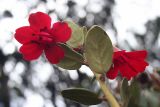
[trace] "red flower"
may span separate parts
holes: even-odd
[[[57,45],[58,42],[65,43],[70,38],[71,34],[71,29],[69,28],[67,23],[63,22],[55,22],[51,28],[51,19],[47,14],[40,12],[36,12],[38,13],[34,13],[29,16],[29,20],[30,26],[24,26],[17,29],[16,28],[15,39],[23,45],[20,47],[20,51],[23,55],[24,59],[29,60],[29,61],[32,60],[37,59],[43,52],[44,50],[45,55],[49,62],[50,62],[53,64],[55,64],[59,62],[64,56],[64,52],[62,48]]]
[[[133,77],[137,75],[138,73],[143,72],[148,64],[144,59],[145,59],[147,55],[147,51],[144,50],[140,51],[127,52],[123,50],[124,51],[121,51],[117,49],[116,48],[113,56],[113,65],[110,69],[106,74],[106,76],[110,79],[114,79],[118,74],[118,72],[120,72],[122,76],[122,77],[126,77],[129,80]]]

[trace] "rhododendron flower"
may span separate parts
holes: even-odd
[[[115,48],[114,51],[113,60],[113,64],[110,69],[106,74],[106,76],[110,79],[114,79],[118,74],[119,71],[121,75],[121,76],[127,78],[129,80],[133,77],[135,76],[139,73],[143,72],[148,64],[145,60],[145,59],[147,56],[147,51],[144,50],[140,51],[127,52],[124,50],[122,50],[122,51],[117,48]]]
[[[29,26],[24,26],[17,29],[16,28],[15,39],[23,45],[20,47],[20,51],[23,55],[24,59],[29,60],[29,61],[32,60],[37,59],[43,52],[44,50],[45,55],[49,62],[53,63],[51,64],[55,64],[57,63],[64,57],[64,53],[63,49],[59,46],[58,47],[57,43],[65,43],[70,38],[71,34],[71,29],[66,22],[55,22],[51,28],[51,19],[47,14],[40,12],[36,12],[38,13],[32,13],[29,17]]]

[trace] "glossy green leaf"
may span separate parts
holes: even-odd
[[[79,69],[81,67],[83,60],[84,60],[82,55],[73,50],[68,46],[64,44],[60,44],[62,48],[63,48],[65,52],[65,57],[60,61],[61,62],[57,64],[59,67],[70,70]]]
[[[113,49],[112,44],[110,39],[104,30],[98,26],[94,26],[88,31],[87,36],[85,42],[84,49],[85,47],[85,58],[87,61],[89,65],[90,69],[97,73],[104,73],[108,71],[112,63],[112,59]]]
[[[66,21],[71,29],[72,29],[72,34],[70,40],[68,41],[67,42],[68,45],[74,48],[78,48],[79,46],[83,45],[84,41],[84,38],[83,29],[79,26],[73,22],[71,21]]]
[[[73,88],[75,89],[70,89],[64,90],[61,92],[64,98],[66,98],[77,102],[85,105],[95,105],[101,103],[102,101],[103,100],[99,99],[98,95],[88,90],[80,88]]]

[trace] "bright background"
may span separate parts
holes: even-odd
[[[53,23],[60,20],[65,20],[70,19],[82,26],[86,26],[89,27],[95,24],[100,26],[104,28],[110,37],[114,45],[118,46],[119,48],[124,49],[128,51],[145,49],[149,52],[147,61],[148,59],[150,66],[146,70],[146,72],[152,72],[153,68],[160,68],[160,0],[0,0],[0,72],[0,107],[85,107],[84,105],[80,105],[72,102],[68,100],[64,100],[60,94],[60,90],[66,89],[68,87],[85,87],[94,91],[98,92],[99,89],[96,83],[90,85],[90,81],[93,75],[87,67],[83,66],[80,70],[80,72],[74,71],[66,72],[65,70],[58,68],[54,65],[49,64],[44,58],[40,58],[36,61],[28,62],[23,60],[21,55],[17,52],[20,45],[14,38],[15,29],[24,25],[28,25],[28,15],[34,12],[41,11],[49,14],[52,18]],[[93,107],[104,107],[103,103],[96,106],[90,106]],[[110,82],[115,84],[110,86],[116,87],[116,83],[115,80]]]

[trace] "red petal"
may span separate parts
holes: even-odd
[[[41,55],[43,51],[43,47],[42,47],[39,45],[35,43],[27,43],[29,44],[25,44],[21,46],[20,51],[23,55],[24,59],[28,60],[32,60],[36,59]]]
[[[114,52],[113,59],[118,59],[121,55],[125,54],[125,53],[124,49],[123,51],[118,51]]]
[[[130,78],[136,76],[138,72],[137,72],[126,63],[124,65],[119,67],[119,69],[121,73],[122,77],[126,77],[128,80],[132,79]]]
[[[57,64],[60,60],[64,58],[64,52],[62,48],[58,46],[54,45],[50,47],[45,49],[45,53],[46,57],[50,63],[55,64]]]
[[[133,68],[133,70],[134,68],[136,72],[143,72],[145,69],[147,65],[148,67],[148,63],[143,60],[138,60],[134,59],[136,60],[132,59],[134,60],[129,60],[128,62],[129,66]]]
[[[116,66],[112,67],[110,69],[106,74],[106,75],[109,79],[113,79],[116,78],[117,74],[118,76],[118,67]]]
[[[28,26],[25,26],[21,27],[17,29],[16,28],[15,39],[22,44],[27,43],[31,41],[32,35],[34,33],[32,29]]]
[[[147,51],[146,50],[143,50],[139,51],[127,52],[125,53],[127,57],[134,59],[134,58],[139,59],[145,59],[147,56]]]
[[[31,27],[36,30],[46,29],[50,29],[51,23],[51,19],[47,14],[40,12],[36,12],[38,13],[34,13],[30,14],[29,18],[29,22]]]
[[[71,36],[71,29],[66,22],[56,22],[58,23],[54,23],[53,26],[53,27],[51,31],[55,38],[54,38],[56,42],[65,42],[69,40]]]
[[[123,77],[126,77],[128,80],[135,76],[140,72],[143,72],[148,64],[148,63],[144,61],[145,57],[146,59],[147,53],[144,49],[144,51],[138,51],[130,52],[120,51],[114,52],[114,64],[117,63],[119,64],[116,64],[120,71]],[[125,62],[121,63],[123,62],[119,63],[116,61],[121,60],[121,58],[123,58]]]

